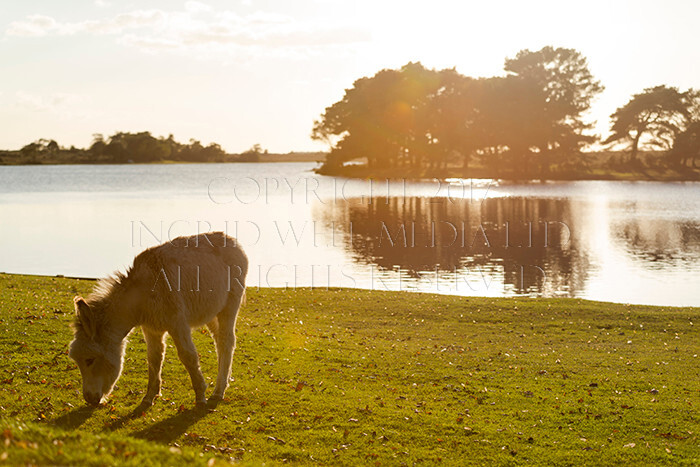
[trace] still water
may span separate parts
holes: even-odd
[[[0,167],[0,272],[96,277],[130,266],[133,256],[145,248],[181,235],[222,229],[240,240],[251,259],[250,286],[293,287],[354,287],[486,296],[522,295],[576,297],[617,302],[668,305],[700,305],[700,183],[614,182],[556,182],[540,184],[516,184],[484,180],[454,180],[438,182],[348,180],[312,174],[313,164],[306,163],[238,164],[32,166]]]

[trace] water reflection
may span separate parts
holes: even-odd
[[[643,263],[651,270],[663,270],[672,267],[691,267],[696,264],[700,255],[700,229],[698,223],[684,222],[670,222],[666,220],[653,219],[642,221],[629,219],[624,222],[612,226],[614,239],[630,256]]]
[[[700,231],[697,223],[672,219],[658,220],[647,215],[654,210],[649,206],[643,208],[645,217],[616,202],[593,203],[581,200],[504,197],[479,200],[414,197],[376,198],[371,204],[354,199],[315,207],[314,214],[325,225],[342,232],[344,248],[354,261],[376,266],[388,276],[402,274],[410,281],[427,281],[432,287],[439,278],[454,287],[461,282],[475,291],[474,283],[484,279],[482,287],[501,288],[501,293],[555,296],[584,296],[592,284],[611,290],[619,286],[624,277],[611,278],[608,272],[614,273],[631,258],[638,258],[637,272],[657,270],[679,271],[682,262],[687,272],[700,256]],[[604,264],[607,274],[599,274]]]
[[[484,276],[502,282],[505,289],[515,293],[547,293],[574,294],[581,289],[586,277],[587,263],[587,256],[578,245],[575,220],[571,214],[570,201],[562,200],[514,198],[494,198],[479,201],[441,198],[400,197],[396,198],[376,198],[371,204],[350,200],[316,210],[326,225],[332,224],[336,230],[343,230],[345,247],[357,261],[375,265],[386,271],[401,270],[411,278],[441,274],[453,281],[469,281],[468,275]]]

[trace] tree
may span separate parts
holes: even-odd
[[[480,94],[479,117],[477,123],[480,151],[484,164],[499,172],[505,171],[536,172],[531,166],[534,152],[546,134],[547,124],[537,116],[542,114],[542,104],[544,100],[541,94],[539,85],[531,80],[513,76],[488,78],[482,82],[483,88]]]
[[[226,155],[225,151],[221,147],[218,143],[211,143],[203,149],[203,157],[205,161],[212,162],[224,162]]]
[[[607,144],[621,142],[631,142],[630,161],[636,161],[639,147],[643,136],[647,135],[647,144],[663,149],[670,149],[674,139],[683,129],[690,118],[693,92],[680,93],[679,88],[662,85],[646,89],[641,93],[636,94],[623,106],[617,109],[612,115],[611,135],[603,142]]]
[[[528,98],[530,109],[522,109],[527,115],[523,114],[519,120],[522,132],[530,136],[522,145],[527,145],[529,150],[540,154],[540,170],[545,173],[549,168],[552,155],[565,156],[579,151],[584,144],[592,142],[594,138],[582,133],[591,126],[583,121],[582,114],[590,108],[593,98],[604,89],[600,82],[594,78],[588,67],[586,58],[579,52],[573,49],[546,46],[538,51],[521,50],[514,58],[505,60],[505,71],[523,81],[520,90],[530,94]]]
[[[153,137],[150,132],[131,133],[119,132],[111,136],[107,145],[103,147],[104,142],[100,139],[96,139],[91,148],[91,152],[95,155],[97,151],[102,151],[112,162],[121,163],[130,161],[135,162],[150,162],[163,160],[168,158],[171,153],[171,149],[167,141]]]
[[[428,95],[423,104],[417,110],[417,126],[425,135],[423,139],[425,144],[424,149],[433,165],[440,164],[444,166],[451,156],[461,157],[463,170],[467,170],[474,152],[479,148],[481,140],[478,135],[479,103],[480,89],[479,80],[461,75],[454,68],[439,71],[439,85],[432,94]]]
[[[537,155],[540,173],[549,170],[552,155],[567,155],[594,139],[582,133],[589,127],[582,119],[582,113],[590,108],[592,98],[603,89],[600,83],[594,79],[583,56],[573,49],[547,47],[535,52],[524,50],[505,62],[506,77],[476,79],[462,76],[454,68],[440,71],[427,69],[419,63],[410,63],[397,70],[381,70],[372,77],[358,79],[345,93],[342,99],[326,109],[320,120],[315,121],[311,138],[327,142],[332,149],[324,167],[340,167],[346,160],[366,156],[370,168],[409,165],[415,170],[427,164],[433,168],[444,168],[456,158],[466,172],[473,157],[488,158],[491,165],[499,165],[506,157],[509,168],[526,165]]]
[[[19,150],[21,154],[26,157],[36,157],[40,152],[42,148],[41,144],[38,142],[33,142],[26,145]]]
[[[112,135],[109,139],[109,141],[103,150],[104,154],[108,156],[111,161],[117,163],[126,163],[130,158],[127,150],[126,133],[119,132]]]
[[[692,167],[695,167],[697,161],[700,160],[700,121],[694,121],[688,125],[686,129],[678,134],[673,143],[673,146],[669,153],[671,160],[676,162],[683,169],[687,168],[689,162]]]
[[[50,159],[54,156],[58,155],[60,148],[58,144],[55,140],[51,139],[52,140],[41,138],[21,148],[19,153],[32,162],[39,162],[43,160]]]
[[[93,159],[97,159],[104,154],[106,149],[107,145],[102,134],[96,132],[93,136],[93,141],[89,149],[89,151]]]
[[[356,157],[367,157],[370,166],[379,164],[385,154],[388,139],[383,130],[382,114],[388,105],[388,90],[396,86],[397,76],[397,70],[382,70],[370,78],[362,78],[354,82],[352,88],[347,89],[342,99],[326,109],[321,119],[315,122],[312,134],[312,139],[329,142],[332,146],[329,160],[337,165]]]
[[[193,138],[191,138],[188,145],[183,145],[179,150],[179,156],[181,160],[197,162],[206,162],[203,152],[205,148],[202,146],[201,142]]]
[[[673,146],[669,152],[670,159],[675,162],[684,169],[688,167],[688,161],[693,168],[700,159],[700,91],[691,88],[683,95],[688,106],[689,118],[689,122],[684,130],[677,134],[673,142]]]
[[[545,109],[550,116],[557,119],[572,118],[580,118],[580,114],[590,108],[592,99],[604,89],[600,82],[595,80],[588,67],[586,58],[579,52],[574,49],[546,47],[534,52],[525,49],[517,53],[516,57],[505,61],[505,71],[520,77],[531,79],[539,85],[544,93],[546,101]]]
[[[55,155],[59,152],[60,148],[58,144],[55,140],[51,139],[46,146],[47,151],[51,154]]]
[[[260,162],[260,155],[267,154],[268,150],[264,150],[260,144],[256,143],[250,148],[239,155],[238,160],[242,162]]]
[[[320,120],[313,123],[312,139],[328,142],[331,146],[331,153],[328,160],[330,165],[341,165],[344,161],[359,157],[367,157],[370,167],[387,167],[406,162],[418,164],[427,155],[423,154],[425,133],[417,125],[416,113],[419,107],[423,105],[429,94],[440,85],[437,71],[425,69],[420,63],[409,63],[398,70],[382,70],[370,78],[362,78],[354,82],[352,88],[347,89],[342,99],[326,109]]]

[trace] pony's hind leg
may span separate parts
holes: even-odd
[[[217,362],[220,358],[220,354],[219,335],[219,327],[218,318],[216,317],[208,323],[207,322],[207,326],[214,341],[217,354]],[[210,396],[210,400],[212,400],[211,398]]]
[[[200,368],[199,359],[196,348],[192,339],[191,331],[188,324],[182,323],[184,325],[174,327],[168,331],[172,338],[178,352],[178,356],[190,375],[195,395],[197,405],[202,405],[206,404],[205,390],[207,386]]]
[[[219,326],[218,323],[218,319],[215,317],[213,320],[206,324],[216,344],[217,338]]]
[[[218,325],[217,331],[214,335],[217,350],[218,362],[218,373],[216,386],[210,400],[215,401],[223,399],[226,390],[229,384],[231,369],[232,359],[236,344],[235,328],[237,315],[242,299],[242,294],[231,294],[229,300],[224,308],[218,315],[216,320]]]
[[[142,404],[151,406],[154,402],[155,398],[160,395],[161,385],[162,381],[161,376],[162,365],[165,352],[164,336],[164,332],[151,330],[142,326],[142,330],[147,346],[148,372],[149,377],[146,394],[142,400]]]

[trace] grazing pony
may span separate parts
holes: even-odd
[[[106,399],[121,374],[126,338],[134,327],[141,326],[147,346],[149,381],[142,404],[151,406],[161,390],[161,371],[165,350],[165,332],[172,337],[180,359],[191,377],[197,405],[206,404],[205,392],[206,384],[200,368],[198,355],[191,336],[191,329],[207,324],[215,341],[218,359],[218,374],[216,386],[210,400],[215,401],[222,399],[229,383],[232,358],[236,343],[235,328],[238,311],[245,294],[245,280],[248,268],[248,258],[235,239],[220,232],[215,232],[186,237],[181,237],[144,251],[135,257],[133,265],[125,274],[118,272],[106,279],[101,280],[88,298],[74,297],[76,319],[73,325],[74,339],[70,345],[69,355],[77,364],[82,375],[84,400],[92,405],[98,405]]]

